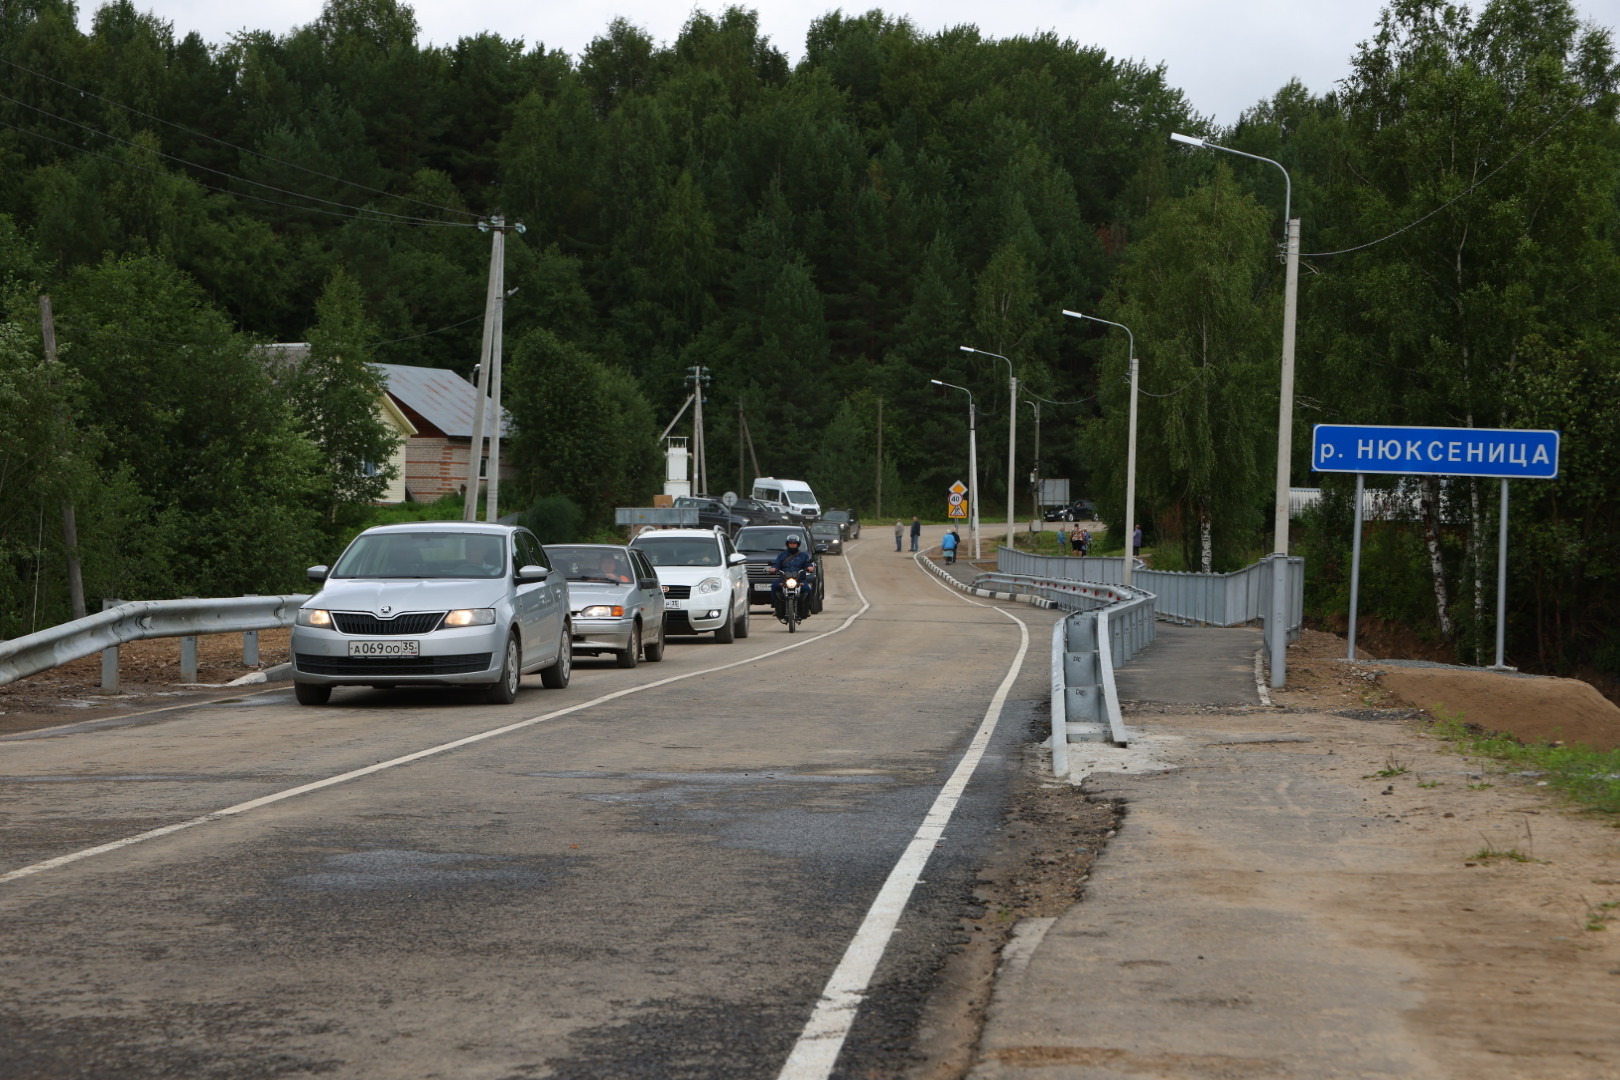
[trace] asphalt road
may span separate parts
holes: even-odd
[[[1011,770],[1046,686],[1050,612],[966,601],[874,535],[828,565],[827,609],[793,636],[756,608],[752,637],[732,645],[673,638],[665,662],[621,671],[608,660],[579,662],[568,690],[546,691],[531,677],[513,706],[487,706],[462,693],[338,689],[328,708],[297,707],[289,688],[109,724],[0,738],[0,1078],[235,1078],[324,1076],[425,1078],[778,1077],[897,1075],[909,1059],[915,1019],[996,828]],[[830,979],[845,991],[858,1010],[816,1008]],[[1027,639],[1028,648],[994,726],[992,704]],[[893,871],[886,897],[895,933],[868,916]],[[927,856],[914,889],[903,871],[908,852]],[[831,1045],[837,1066],[814,1060]]]

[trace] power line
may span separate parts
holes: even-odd
[[[1441,212],[1474,192],[1511,164],[1552,131],[1577,109],[1586,103],[1582,100],[1575,103],[1547,127],[1484,177],[1472,184],[1461,193],[1412,222],[1377,240],[1350,248],[1331,252],[1302,254],[1304,258],[1324,257],[1364,250],[1398,236]]]
[[[199,138],[205,139],[258,158],[373,193],[414,203],[434,209],[475,219],[481,216],[470,211],[448,207],[412,197],[392,194],[388,192],[274,157],[162,118],[33,70],[1,56],[0,62],[16,69],[64,88],[165,125]]]
[[[451,225],[457,227],[468,227],[470,223],[448,222],[399,214],[357,206],[294,191],[274,185],[248,179],[144,146],[132,140],[111,134],[84,123],[51,112],[0,92],[0,101],[7,101],[55,120],[75,126],[91,134],[215,175],[296,198],[343,208],[371,216],[370,220],[394,220],[414,224]],[[204,185],[216,190],[239,194],[213,185]],[[38,134],[17,128],[27,133]]]
[[[59,139],[0,119],[0,126],[61,146],[72,151],[100,158],[121,166],[171,180],[176,178],[174,174],[162,170],[154,169],[91,149],[77,146]],[[316,207],[300,206],[232,190],[191,178],[184,178],[202,187],[232,197],[252,200],[292,211],[319,214],[355,221],[356,215]],[[410,224],[426,226],[463,228],[474,227],[469,223],[435,221],[430,219],[406,219],[377,212],[377,216],[363,217],[358,219],[393,223],[391,219]],[[359,214],[371,214],[376,212],[359,210]],[[309,197],[294,195],[299,198]]]

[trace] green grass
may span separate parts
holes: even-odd
[[[1515,848],[1505,849],[1496,849],[1486,846],[1469,857],[1475,861],[1486,862],[1497,859],[1505,859],[1525,863],[1535,861],[1528,855]]]
[[[1467,727],[1460,714],[1449,713],[1437,705],[1433,711],[1438,717],[1431,730],[1440,738],[1453,744],[1460,754],[1495,760],[1505,769],[1538,773],[1549,787],[1562,793],[1581,806],[1607,814],[1620,814],[1620,750],[1601,751],[1581,744],[1567,745],[1542,743],[1526,744],[1509,735],[1481,732]],[[1469,784],[1470,789],[1486,788],[1490,784]]]

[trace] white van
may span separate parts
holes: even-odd
[[[757,478],[753,481],[752,498],[782,510],[795,517],[807,520],[818,518],[822,509],[807,482],[801,480],[766,478]]]

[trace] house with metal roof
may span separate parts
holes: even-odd
[[[415,431],[404,442],[404,499],[427,502],[463,491],[466,480],[477,392],[475,386],[451,370],[390,364],[373,364],[384,376],[388,396]],[[487,434],[483,442],[479,471],[480,483],[485,482],[489,443]],[[516,479],[516,470],[503,460],[499,475],[503,483]],[[501,434],[503,440],[511,435],[511,418],[503,412]]]

